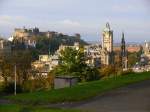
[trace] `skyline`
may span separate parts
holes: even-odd
[[[15,27],[16,28],[25,26],[26,28],[37,27],[42,31],[47,31],[47,30],[60,32],[65,33],[72,35],[76,33],[80,33],[83,39],[87,41],[100,41],[102,33],[102,31],[105,26],[106,22],[109,22],[111,28],[114,32],[114,42],[121,42],[121,35],[123,31],[125,34],[125,38],[127,42],[144,42],[145,40],[149,40],[150,32],[149,33],[150,26],[149,19],[150,21],[149,11],[149,7],[148,9],[149,4],[148,0],[126,0],[122,1],[116,0],[81,0],[83,1],[77,0],[54,0],[45,0],[44,2],[40,0],[2,0],[0,2],[0,35],[4,35],[6,37],[10,37]]]

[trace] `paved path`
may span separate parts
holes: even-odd
[[[78,103],[68,104],[70,103],[66,104],[59,105],[56,107],[69,108],[75,108],[80,109],[87,110],[90,112],[150,112],[150,81],[145,81],[136,84],[128,85],[130,86],[120,88],[112,91],[100,96],[98,96],[92,99]],[[83,94],[85,93],[80,93]]]
[[[12,104],[12,102],[8,100],[2,99],[0,99],[0,105],[5,104]]]

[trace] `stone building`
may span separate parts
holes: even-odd
[[[7,40],[0,38],[0,56],[5,55],[10,55],[11,51],[11,46],[10,42],[7,41]]]
[[[91,67],[100,67],[101,63],[101,52],[100,52],[102,49],[103,48],[99,45],[89,45],[84,47],[84,52],[86,59],[86,64]]]
[[[36,47],[36,37],[39,36],[46,36],[47,38],[51,38],[55,37],[56,34],[57,36],[57,32],[51,31],[43,32],[39,31],[39,29],[35,27],[36,28],[32,28],[28,29],[24,27],[25,28],[16,28],[11,38],[10,39],[12,42],[14,40],[20,43],[24,43],[28,49],[28,47]]]
[[[144,53],[145,59],[146,57],[149,63],[150,61],[150,42],[146,42],[146,40],[143,48],[144,48],[143,51],[144,49]]]
[[[106,23],[106,27],[104,29],[102,33],[102,43],[101,58],[101,64],[104,65],[109,65],[114,63],[114,59],[113,46],[113,32],[110,27],[109,23]]]
[[[39,29],[37,28],[31,29],[27,29],[24,27],[25,28],[20,29],[22,28],[16,28],[11,38],[13,39],[10,39],[16,43],[24,43],[24,44],[26,48],[31,47],[35,47],[36,45],[36,41],[34,37],[36,35],[39,33]]]
[[[77,33],[73,36],[66,35],[62,33],[54,32],[56,31],[50,31],[42,32],[38,29],[40,28],[30,28],[28,29],[24,27],[25,28],[16,28],[14,32],[10,38],[9,39],[10,41],[14,41],[16,43],[21,43],[25,44],[25,48],[36,47],[36,42],[37,44],[36,40],[37,41],[36,37],[41,36],[46,37],[52,39],[50,38],[65,37],[75,37],[73,38],[77,40],[75,41],[79,41],[81,37],[80,34]]]
[[[91,44],[93,45],[89,45],[84,47],[84,51],[86,59],[86,64],[87,62],[88,66],[93,67],[100,67],[104,65],[109,65],[109,57],[110,59],[109,55],[110,56],[108,51],[102,48],[102,46],[97,44]]]
[[[59,66],[60,60],[59,62],[59,58],[57,54],[53,55],[39,55],[39,60],[36,60],[34,63],[33,61],[31,65],[33,70],[37,72],[37,74],[39,74],[46,77],[50,71],[54,69],[58,64]]]
[[[54,88],[57,89],[68,87],[71,87],[77,84],[78,82],[78,77],[72,76],[56,76],[54,80]]]
[[[73,46],[64,45],[60,45],[57,51],[56,50],[56,54],[60,55],[60,53],[62,50],[66,50],[64,49],[68,47],[76,50],[79,50],[80,46],[78,42],[75,42]]]
[[[90,66],[97,67],[99,67],[112,64],[114,63],[114,59],[113,46],[113,32],[110,28],[110,27],[109,23],[107,23],[105,28],[104,29],[102,33],[102,45],[91,45],[85,46],[84,50],[85,54],[85,55],[87,59],[86,63]]]

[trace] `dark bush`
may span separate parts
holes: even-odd
[[[7,85],[3,87],[3,90],[4,92],[9,94],[14,93],[14,83],[11,83],[7,84]],[[17,83],[16,87],[16,91],[17,93],[21,93],[22,92],[22,88],[20,84],[19,86]]]

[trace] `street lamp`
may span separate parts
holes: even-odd
[[[15,71],[14,75],[15,73],[14,84],[14,95],[16,95],[16,63],[14,67],[14,73]]]

